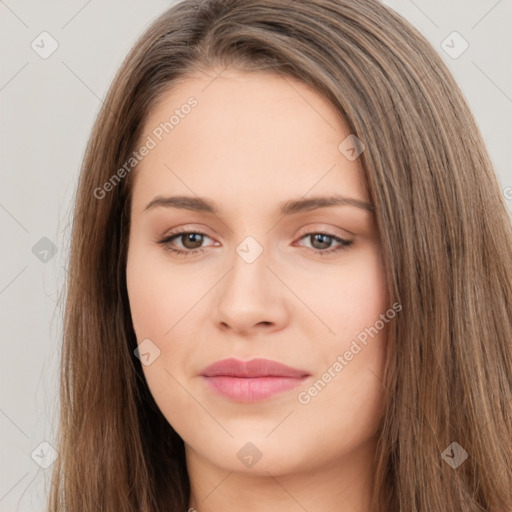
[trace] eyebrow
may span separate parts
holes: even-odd
[[[306,199],[289,200],[281,204],[279,210],[282,215],[296,214],[326,207],[341,206],[353,206],[370,212],[374,211],[374,206],[366,202],[357,199],[344,197],[339,195],[330,195],[332,196],[314,197]],[[184,209],[199,212],[204,212],[216,215],[220,212],[214,202],[205,198],[186,196],[171,196],[169,197],[157,196],[147,204],[143,211],[150,210],[157,207],[162,207]]]

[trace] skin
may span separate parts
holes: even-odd
[[[350,133],[327,99],[300,82],[263,72],[247,73],[234,70],[211,70],[191,75],[168,91],[146,120],[141,141],[193,95],[199,104],[140,162],[135,171],[127,268],[127,284],[133,323],[139,344],[148,338],[161,352],[151,364],[143,366],[148,386],[164,416],[184,440],[191,487],[190,506],[201,512],[244,511],[368,511],[372,487],[372,471],[379,423],[383,414],[382,389],[387,326],[371,339],[306,405],[299,402],[297,394],[311,387],[347,351],[358,334],[374,324],[389,307],[378,235],[373,212],[350,205],[333,206],[284,216],[277,211],[280,204],[288,200],[338,194],[368,203],[359,159],[350,162],[337,147]],[[230,357],[247,360],[260,356],[306,370],[312,375],[299,387],[253,403],[242,403],[219,395],[206,386],[199,372],[213,362]],[[162,206],[144,209],[157,196],[207,197],[218,205],[218,215]],[[200,246],[205,251],[185,257],[173,253],[156,243],[177,228],[208,235],[197,241],[178,236],[166,245],[189,252]],[[264,251],[250,264],[235,251],[247,236],[253,237]],[[250,468],[243,464],[236,453],[250,441],[263,457]],[[318,239],[310,233],[326,233],[353,241],[352,245],[332,254],[320,254],[341,246],[334,238]]]

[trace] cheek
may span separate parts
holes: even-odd
[[[151,253],[136,249],[128,252],[127,273],[127,284],[130,307],[133,324],[138,341],[147,338],[151,338],[164,340],[171,335],[172,330],[208,290],[208,283],[198,278],[191,279],[191,275],[171,267],[164,258],[151,257]]]
[[[296,290],[300,290],[300,295],[309,308],[318,315],[324,324],[319,323],[318,331],[327,333],[323,338],[328,343],[324,346],[329,353],[329,345],[334,349],[341,349],[345,340],[350,340],[366,328],[372,326],[389,307],[385,278],[385,273],[380,254],[376,247],[369,246],[367,250],[358,252],[339,265],[333,266],[329,271],[322,274],[317,274],[316,278],[306,277],[295,278],[297,285]]]
[[[322,281],[326,292],[321,293],[321,288],[310,285],[311,309],[318,312],[324,322],[333,332],[323,335],[316,351],[318,360],[316,379],[307,388],[303,388],[300,403],[312,412],[318,413],[318,418],[330,418],[350,430],[356,425],[360,428],[368,428],[368,436],[375,427],[382,413],[382,381],[387,345],[388,325],[397,314],[389,303],[383,266],[379,251],[370,250],[361,254],[348,265],[334,269],[330,279]]]
[[[170,276],[168,265],[164,265],[137,246],[133,246],[128,253],[127,270],[127,285],[132,321],[138,344],[149,338],[154,344],[152,350],[157,350],[158,356],[148,365],[143,364],[142,369],[149,389],[159,408],[170,424],[179,431],[184,440],[188,442],[187,433],[190,429],[189,420],[189,412],[197,414],[189,395],[184,390],[185,379],[181,371],[185,370],[183,362],[189,360],[191,347],[183,330],[186,325],[186,313],[204,292],[193,288],[198,286],[194,280],[186,279],[182,273],[174,271]],[[180,336],[175,335],[179,330]]]

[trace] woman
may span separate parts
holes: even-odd
[[[51,511],[78,510],[268,510],[453,511],[512,511],[512,234],[510,221],[481,135],[458,86],[437,54],[419,33],[390,9],[373,0],[303,0],[289,4],[273,0],[186,0],[169,9],[141,37],[119,70],[94,127],[83,165],[76,200],[63,345],[60,440],[50,502]]]

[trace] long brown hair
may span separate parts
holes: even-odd
[[[375,462],[374,512],[512,511],[512,229],[505,203],[477,125],[460,90],[444,63],[423,36],[393,11],[375,0],[186,0],[173,6],[152,24],[129,53],[112,84],[95,123],[83,163],[76,196],[66,295],[62,359],[59,438],[50,499],[50,512],[79,511],[186,511],[190,490],[182,441],[155,405],[134,352],[137,344],[131,321],[125,278],[132,172],[112,183],[112,178],[136,150],[145,118],[166,90],[195,70],[230,66],[248,72],[264,70],[301,80],[326,97],[340,114],[340,119],[367,147],[360,156],[367,188],[375,209],[391,302],[400,302],[403,312],[390,324],[385,378],[382,383],[387,399]],[[453,458],[453,449],[466,451],[468,458],[456,468],[447,462],[445,451]]]

